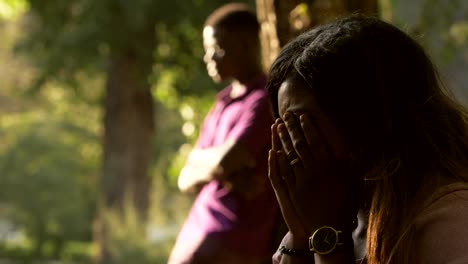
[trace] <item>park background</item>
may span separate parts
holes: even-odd
[[[165,263],[175,238],[195,196],[179,193],[176,186],[177,176],[187,154],[197,136],[200,125],[211,105],[214,94],[226,84],[215,84],[208,78],[202,59],[203,53],[201,33],[204,20],[211,11],[229,1],[213,0],[0,0],[0,263],[89,263],[130,264]],[[376,0],[350,1],[326,0],[304,1],[258,0],[246,2],[257,9],[264,30],[269,30],[269,35],[263,36],[265,65],[269,63],[279,48],[293,36],[306,29],[340,14],[351,13],[360,7],[355,3],[369,6],[382,18],[393,23],[410,34],[424,45],[440,70],[443,78],[459,100],[468,106],[468,0]]]

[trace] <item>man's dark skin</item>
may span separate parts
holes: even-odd
[[[246,84],[250,82],[262,74],[262,68],[259,59],[259,44],[252,40],[251,32],[237,30],[233,31],[228,31],[219,26],[206,26],[203,31],[203,41],[205,52],[204,60],[207,66],[207,70],[210,77],[217,83],[230,80],[232,86],[231,97],[234,98],[244,93]],[[178,181],[178,185],[181,191],[186,192],[196,192],[206,183],[215,178],[224,181],[226,185],[245,193],[254,192],[249,185],[253,185],[236,176],[239,175],[246,175],[242,171],[248,170],[255,167],[255,161],[251,154],[238,142],[229,141],[224,144],[216,147],[200,149],[193,149],[189,156],[185,165],[181,172]]]

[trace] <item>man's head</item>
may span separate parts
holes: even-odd
[[[232,3],[223,6],[215,10],[206,20],[203,32],[203,42],[205,50],[204,60],[207,65],[208,74],[217,82],[232,78],[237,79],[244,78],[253,72],[259,70],[259,33],[260,27],[255,14],[246,4],[236,3]]]

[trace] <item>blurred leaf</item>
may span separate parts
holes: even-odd
[[[16,18],[25,12],[28,8],[28,4],[27,0],[0,0],[0,19],[14,19]]]

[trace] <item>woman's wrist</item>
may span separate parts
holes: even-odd
[[[285,240],[284,246],[291,249],[302,250],[307,250],[309,249],[308,245],[308,241],[309,237],[308,236],[304,234],[298,235],[299,234],[290,233],[289,238],[286,242]]]
[[[348,231],[340,234],[340,245],[337,245],[335,249],[327,254],[323,255],[317,254],[310,250],[309,243],[309,238],[304,235],[296,235],[290,232],[284,238],[278,250],[279,253],[278,262],[285,263],[310,263],[315,259],[316,263],[320,263],[323,261],[334,263],[348,263],[348,261],[354,260],[352,233]]]
[[[283,242],[280,247],[278,251],[280,255],[280,263],[292,263],[296,264],[309,263],[314,260],[314,254],[309,250],[308,243],[308,238],[302,234],[301,236],[295,235],[290,232],[287,239],[283,240]]]

